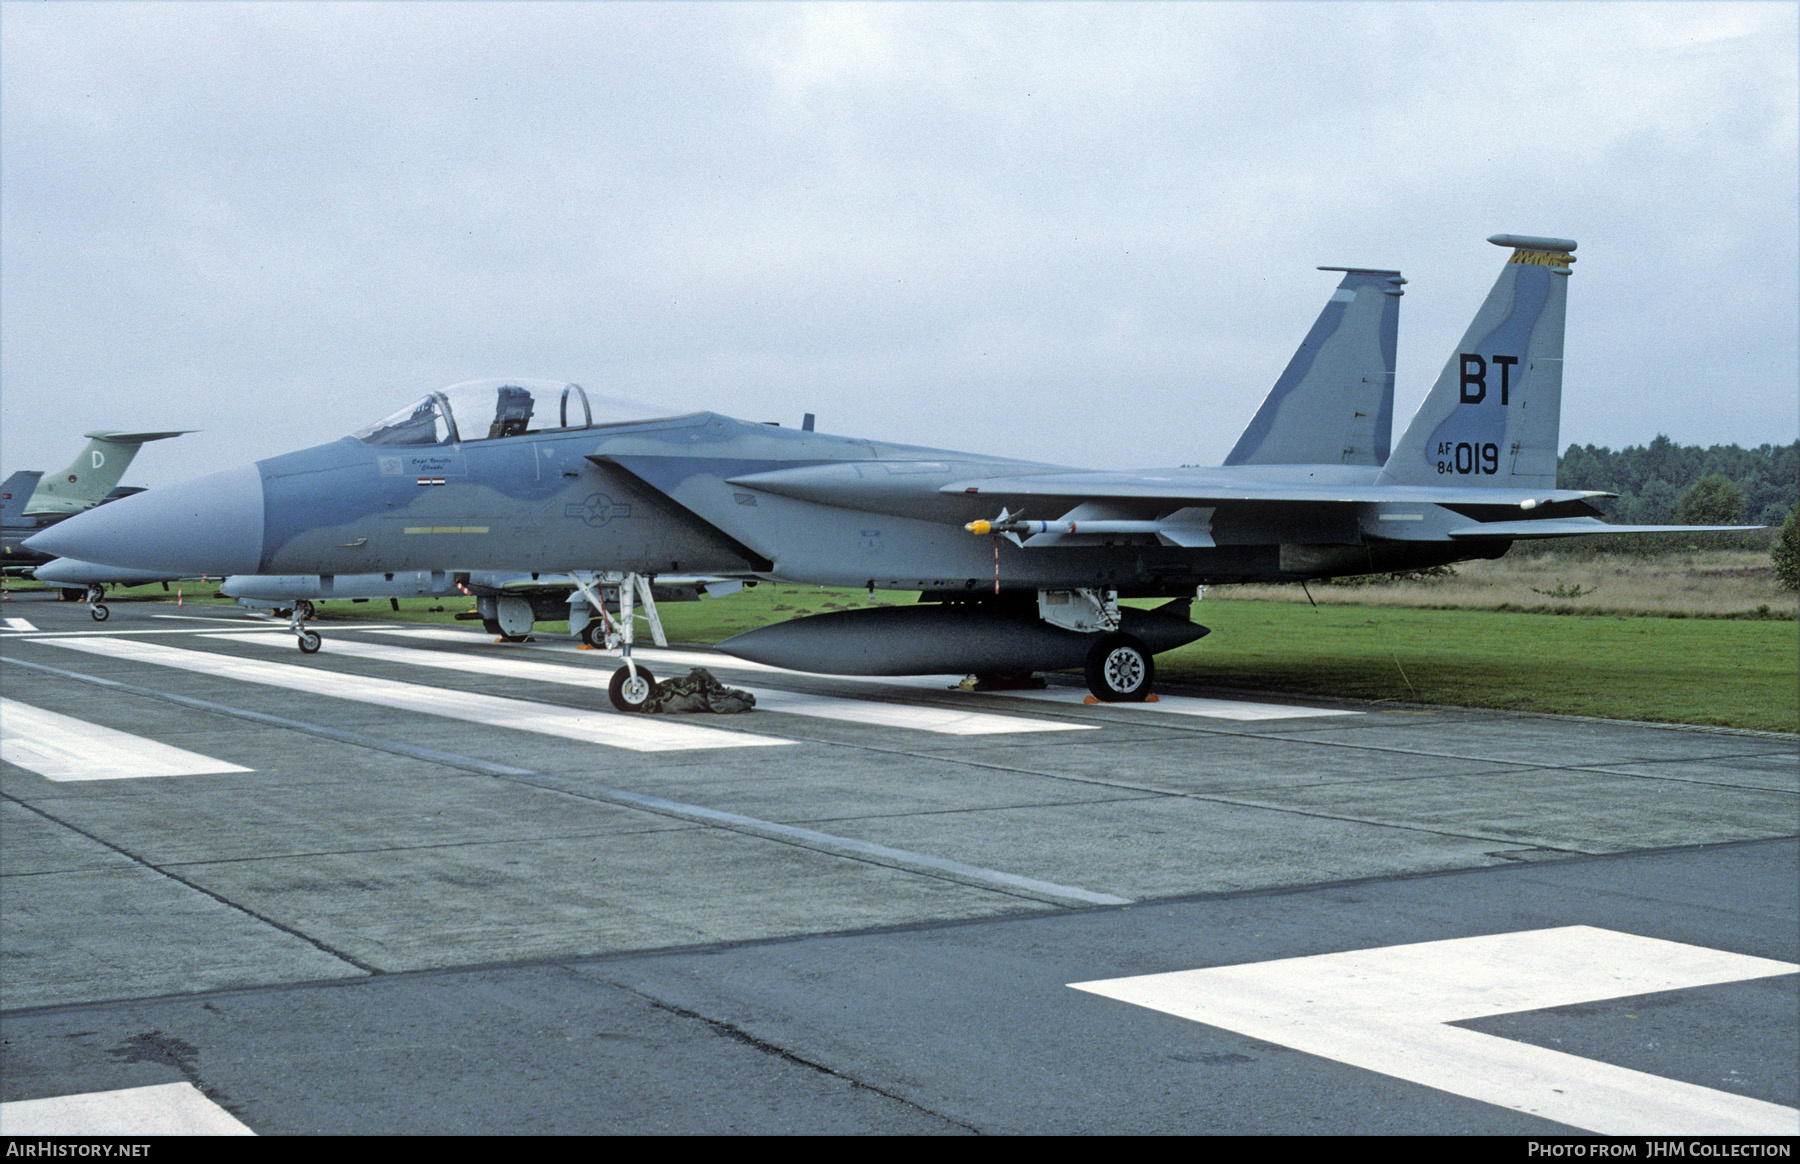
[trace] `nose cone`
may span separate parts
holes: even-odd
[[[264,498],[260,469],[253,464],[168,487],[157,488],[103,505],[57,524],[27,540],[27,547],[40,552],[168,577],[257,573],[263,556]]]

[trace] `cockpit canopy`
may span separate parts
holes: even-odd
[[[355,439],[377,445],[436,445],[503,438],[529,433],[587,428],[660,419],[687,414],[660,406],[609,394],[589,394],[576,384],[532,379],[486,379],[461,383],[437,392],[353,434]]]

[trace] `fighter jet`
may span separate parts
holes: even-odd
[[[136,487],[117,487],[118,482],[143,443],[182,435],[189,430],[139,433],[100,431],[87,433],[88,443],[69,466],[57,475],[26,469],[10,475],[0,487],[0,560],[9,574],[50,560],[50,554],[23,549],[22,541],[57,522],[102,503],[143,491]]]
[[[417,569],[615,571],[634,576],[687,573],[921,593],[919,605],[835,612],[758,628],[719,645],[738,657],[795,669],[853,675],[961,673],[1000,677],[1081,667],[1097,700],[1144,700],[1153,689],[1155,655],[1208,633],[1188,619],[1189,601],[1203,584],[1311,579],[1406,570],[1503,555],[1515,540],[1681,528],[1607,526],[1589,502],[1607,494],[1555,488],[1566,298],[1575,241],[1499,234],[1488,240],[1511,251],[1497,281],[1406,432],[1387,454],[1399,275],[1352,268],[1222,468],[1095,471],[836,436],[591,394],[572,384],[517,380],[469,382],[431,395],[341,440],[127,499],[38,535],[32,548],[131,568],[182,573],[361,573]],[[649,698],[649,674],[631,660],[627,640],[612,702],[629,710]],[[1168,598],[1150,610],[1120,601]]]

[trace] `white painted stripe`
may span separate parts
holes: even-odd
[[[1790,1135],[1800,1132],[1800,1110],[1664,1078],[1447,1024],[1481,1017],[1789,974],[1800,966],[1582,925],[1126,978],[1069,984],[1079,989],[1262,1039],[1387,1075],[1606,1135]]]
[[[1156,702],[1125,702],[1094,705],[1127,713],[1166,714],[1244,721],[1254,721],[1353,715],[1364,714],[1356,711],[1159,694]],[[991,694],[999,697],[1084,707],[1088,694],[1085,688],[1050,687],[1045,689],[996,692]],[[955,677],[856,678],[860,681],[943,689],[947,679],[953,682]]]
[[[877,703],[870,701],[762,690],[755,693],[758,709],[798,715],[958,735],[1097,730],[1093,725],[1081,725],[971,711]],[[611,676],[591,669],[494,654],[446,653],[333,639],[329,653],[411,665],[593,688]],[[289,645],[289,637],[265,632],[208,636],[241,642],[278,647]],[[675,651],[634,652],[634,656],[654,672],[663,664],[674,662]]]
[[[24,618],[8,617],[4,620],[7,629],[30,632],[38,629],[34,624]]]
[[[78,1137],[133,1136],[256,1135],[253,1131],[189,1083],[179,1082],[129,1089],[0,1103],[0,1133],[9,1136],[55,1136]]]
[[[39,640],[69,649],[336,698],[374,704],[419,713],[644,752],[697,749],[783,745],[791,741],[726,730],[665,721],[655,717],[583,710],[353,675],[311,667],[272,663],[121,639],[70,639]]]
[[[212,633],[207,627],[183,627],[179,628],[127,628],[64,631],[0,632],[4,637],[28,637],[38,640],[72,637],[106,637],[110,638],[127,637],[184,635],[204,635]],[[269,623],[265,620],[203,619],[199,621],[217,624],[220,630],[240,630],[245,623],[267,627]],[[282,622],[281,627],[285,632],[286,624]]]
[[[1111,708],[1155,714],[1170,714],[1246,721],[1360,715],[1359,711],[1197,697],[1161,695],[1157,702],[1107,704]],[[952,690],[962,676],[830,676],[794,671],[739,659],[717,653],[634,647],[634,655],[653,666],[659,661],[679,666],[698,666],[720,671],[760,672],[938,691]],[[1085,705],[1086,689],[1069,687],[1053,687],[1041,690],[981,693],[998,698],[1017,698],[1079,707]],[[471,641],[481,637],[449,628],[380,629],[381,633],[443,641]]]
[[[64,782],[246,772],[252,769],[5,698],[0,698],[0,759],[41,774],[53,781]]]
[[[217,614],[205,616],[195,616],[168,614],[154,614],[150,616],[159,619],[216,623],[241,623],[261,625],[268,625],[273,622],[285,626],[288,621],[284,618],[278,619],[268,616]]]
[[[887,703],[759,689],[755,694],[759,708],[792,714],[955,735],[968,735],[1099,730],[1099,725],[1076,724],[987,713]]]

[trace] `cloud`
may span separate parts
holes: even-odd
[[[1680,441],[1758,443],[1795,436],[1796,32],[1792,6],[1769,4],[174,4],[0,6],[1,440],[8,469],[57,463],[85,427],[205,427],[133,479],[170,479],[348,433],[428,387],[492,373],[545,376],[771,420],[815,411],[827,430],[1091,465],[1217,461],[1231,445],[1332,286],[1315,264],[1400,265],[1411,281],[1402,316],[1401,424],[1445,359],[1504,258],[1480,239],[1501,230],[1581,239],[1571,311],[1565,438],[1619,446],[1666,431]]]

